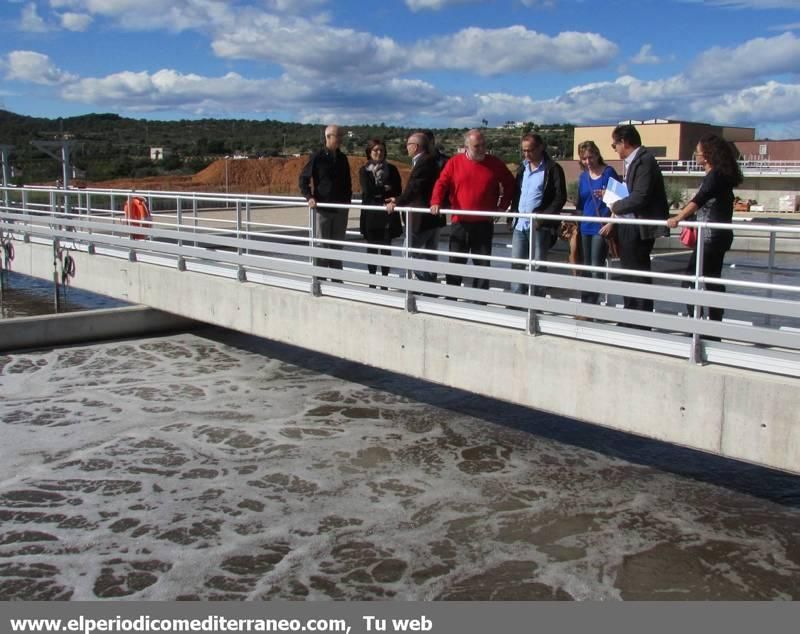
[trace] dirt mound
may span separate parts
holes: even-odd
[[[147,190],[159,190],[246,193],[299,195],[298,183],[300,174],[309,157],[304,157],[217,160],[203,170],[192,176],[176,176],[152,177],[137,179],[120,179],[93,184],[100,187]],[[360,191],[358,171],[366,162],[366,157],[348,156],[354,193]],[[391,162],[397,166],[404,183],[411,168],[406,164]]]

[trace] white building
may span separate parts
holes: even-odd
[[[166,148],[160,147],[150,147],[150,161],[158,161],[164,159],[170,152]]]

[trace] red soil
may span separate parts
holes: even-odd
[[[203,170],[192,176],[175,176],[149,177],[137,179],[121,179],[91,183],[92,186],[107,188],[184,191],[223,192],[228,191],[232,193],[283,194],[299,194],[298,178],[308,159],[304,157],[254,159],[241,159],[217,160]],[[360,191],[358,171],[367,161],[364,157],[348,156],[354,192]],[[393,162],[398,168],[404,183],[411,168],[406,164]]]

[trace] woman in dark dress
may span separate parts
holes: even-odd
[[[384,207],[387,199],[398,197],[402,189],[401,179],[397,168],[386,161],[386,148],[384,142],[377,139],[372,139],[367,142],[365,150],[368,163],[359,170],[359,177],[363,204]],[[367,242],[374,245],[390,245],[393,238],[402,235],[402,225],[398,214],[388,214],[385,209],[380,210],[362,210],[360,218],[360,232]],[[390,250],[369,247],[366,251],[370,254],[392,255]],[[390,267],[382,265],[381,270],[383,276],[389,275]],[[369,263],[368,268],[371,274],[377,273],[377,266]]]
[[[694,220],[718,223],[730,223],[732,219],[734,202],[733,188],[741,184],[743,177],[737,162],[737,157],[732,145],[717,135],[710,134],[702,137],[696,147],[696,161],[705,169],[705,176],[696,195],[679,213],[668,220],[669,227],[674,228],[683,220]],[[721,278],[724,256],[733,243],[733,231],[725,229],[703,229],[703,247],[702,276]],[[695,244],[687,269],[687,274],[694,275],[696,268],[697,246]],[[724,312],[722,308],[708,307],[709,319],[721,321]],[[706,282],[706,288],[712,291],[725,292],[725,285]]]

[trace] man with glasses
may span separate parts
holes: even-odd
[[[518,213],[560,214],[566,202],[566,186],[563,168],[546,153],[544,140],[539,134],[528,134],[521,139],[522,160],[516,174],[516,186],[511,211]],[[553,220],[536,220],[534,226],[535,231],[534,248],[534,259],[538,261],[546,261],[549,250],[557,240],[559,221]],[[512,240],[512,259],[526,259],[530,257],[531,222],[530,218],[517,218],[510,221],[513,225]],[[510,289],[513,293],[527,293],[527,285],[513,282]],[[545,286],[537,286],[534,290],[535,295],[544,297],[546,290]],[[524,269],[526,264],[512,263],[513,269]]]
[[[337,208],[317,207],[318,203],[329,203],[350,204],[352,196],[352,184],[348,159],[340,150],[343,133],[338,125],[328,125],[325,130],[325,143],[323,147],[312,154],[299,177],[299,186],[302,194],[307,200],[310,208],[315,209],[316,221],[315,238],[345,241],[349,214],[348,208]],[[342,269],[342,260],[317,259],[315,265],[337,269]],[[324,248],[341,249],[343,245],[324,244]]]
[[[480,130],[474,129],[465,134],[465,152],[449,159],[435,184],[431,202],[431,213],[437,215],[445,198],[449,196],[451,209],[491,212],[507,210],[513,194],[514,178],[501,160],[487,153],[485,140]],[[458,214],[452,214],[449,251],[460,253],[470,253],[474,255],[491,255],[494,221],[492,217]],[[446,282],[452,285],[462,285],[462,275],[446,275]],[[472,287],[489,289],[489,280],[473,278]],[[490,266],[488,260],[472,258],[473,265]],[[450,256],[450,263],[466,264],[466,258]]]
[[[624,163],[625,182],[629,192],[629,196],[614,203],[610,209],[615,217],[655,220],[667,220],[669,207],[662,173],[654,155],[642,145],[639,133],[633,125],[619,125],[612,132],[612,146]],[[650,255],[656,238],[670,233],[666,227],[629,224],[618,224],[616,228],[622,268],[643,271],[651,271]],[[635,297],[624,297],[624,307],[652,312],[654,300]],[[622,276],[625,281],[652,284],[652,279],[647,277]]]
[[[412,168],[405,187],[397,198],[388,200],[386,207],[388,213],[393,213],[396,206],[429,208],[434,185],[440,173],[436,161],[429,151],[428,139],[423,132],[416,132],[407,139],[406,148],[412,162]],[[436,216],[429,214],[411,213],[409,221],[411,222],[411,247],[417,249],[438,250],[439,234],[445,216]],[[438,277],[434,271],[414,271],[415,276],[421,281],[436,282]],[[412,257],[437,261],[437,256],[430,254],[419,254],[413,253]]]

